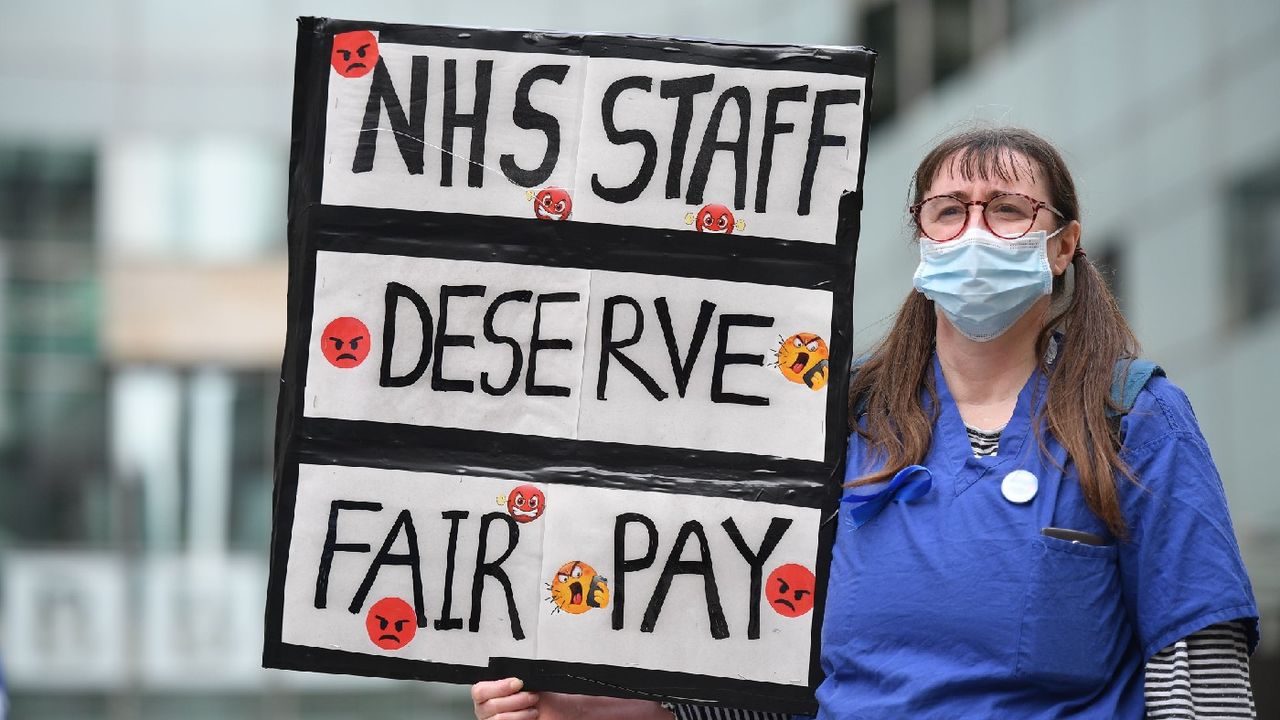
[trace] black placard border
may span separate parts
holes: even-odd
[[[309,171],[322,165],[325,137],[328,63],[319,61],[331,53],[332,37],[322,19],[299,17],[296,50],[289,167],[288,238],[289,250],[287,304],[287,318],[311,318],[314,304],[315,252],[305,252],[306,239],[315,235],[317,225],[315,214],[322,189],[323,173]],[[308,356],[309,325],[299,322],[287,324],[278,400],[273,465],[274,484],[267,595],[264,614],[263,667],[279,667],[283,619],[284,583],[287,572],[297,494],[297,465],[295,457],[299,444],[298,426],[303,416],[303,392]]]
[[[318,21],[333,33],[357,30],[378,31],[380,42],[412,45],[505,52],[558,54],[572,56],[641,60],[741,69],[807,72],[865,77],[869,88],[875,52],[863,47],[826,47],[748,43],[689,37],[664,37],[641,34],[593,33],[438,26],[424,26],[351,20],[303,18]]]
[[[295,452],[294,462],[305,464],[325,464],[508,479],[518,483],[525,482],[599,487],[724,498],[822,509],[831,501],[830,487],[840,481],[831,467],[821,462],[759,457],[735,453],[702,452],[605,442],[534,437],[491,432],[306,417],[299,427],[304,445]],[[380,443],[376,450],[369,449],[374,442]]]
[[[489,666],[469,666],[361,653],[278,642],[272,649],[273,668],[403,679],[465,683],[521,676],[526,690],[565,692],[603,696],[657,700],[675,698],[694,704],[747,708],[765,712],[816,712],[817,706],[810,689],[804,686],[718,677],[714,688],[688,683],[689,679],[710,677],[679,672],[591,664],[517,658],[492,657]]]
[[[835,303],[841,295],[852,297],[852,273],[843,269],[855,264],[854,247],[847,244],[829,245],[707,233],[691,239],[686,232],[596,223],[544,221],[520,218],[326,205],[313,209],[319,228],[313,237],[314,250],[532,265],[537,266],[638,273],[678,278],[705,279],[821,290],[833,293]],[[860,196],[852,192],[841,199],[841,213],[851,215],[847,233],[856,234]]]

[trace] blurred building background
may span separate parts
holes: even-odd
[[[907,181],[920,156],[943,132],[974,122],[1031,126],[1062,147],[1084,193],[1084,246],[1105,268],[1147,350],[1191,396],[1222,470],[1240,539],[1265,618],[1280,614],[1280,486],[1272,478],[1280,384],[1273,376],[1280,349],[1280,121],[1280,2],[1174,0],[813,0],[788,6],[763,0],[655,0],[639,5],[564,0],[553,7],[503,0],[481,3],[236,1],[205,5],[161,0],[51,1],[0,5],[6,61],[0,65],[0,516],[0,653],[15,718],[222,718],[469,717],[464,690],[448,686],[266,671],[258,668],[270,518],[273,415],[285,320],[285,198],[295,16],[308,14],[420,23],[657,33],[754,41],[866,45],[879,51],[854,314],[859,349],[875,341],[909,284],[916,257],[905,223]],[[1260,717],[1280,717],[1280,635],[1266,631],[1253,668]]]

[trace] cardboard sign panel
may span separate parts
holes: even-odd
[[[327,523],[294,526],[285,592],[285,642],[375,656],[455,663],[483,669],[493,656],[596,664],[803,685],[808,681],[809,626],[790,615],[813,604],[813,576],[802,571],[816,559],[819,509],[696,496],[682,500],[679,512],[672,512],[668,494],[566,485],[522,484],[499,478],[304,464],[300,469],[296,514],[329,518]],[[774,574],[800,582],[763,586]],[[771,663],[755,662],[762,651],[774,659]],[[679,638],[681,652],[672,654],[673,638]]]
[[[334,70],[328,78],[323,202],[328,204],[520,217],[533,216],[524,183],[535,179],[539,185],[573,188],[586,58],[542,53],[496,52],[465,48],[377,42],[379,61],[368,74],[349,78]],[[483,134],[475,128],[477,112],[483,119]],[[473,147],[483,148],[472,156]]]
[[[746,46],[705,41],[424,27],[307,18],[300,21],[291,163],[289,320],[277,430],[276,489],[263,663],[270,667],[465,683],[515,674],[537,689],[724,704],[753,710],[812,711],[827,574],[845,445],[852,291],[872,54],[862,49]]]
[[[822,460],[824,450],[824,384],[830,375],[826,344],[831,332],[831,293],[815,290],[669,276],[370,254],[319,252],[316,258],[316,280],[305,408],[306,416],[385,422]],[[636,423],[644,415],[663,416],[664,423]]]
[[[580,394],[590,281],[588,270],[368,254],[320,252],[316,260],[316,283],[305,407],[307,416],[388,422],[572,438],[577,430],[576,399]]]
[[[695,64],[598,58],[588,64],[575,186],[581,220],[680,230],[690,209],[712,203],[729,207],[730,214],[712,213],[717,230],[806,242],[834,243],[839,196],[857,189],[861,155],[855,139],[861,136],[863,78],[846,75],[699,66]],[[624,131],[636,138],[621,156],[616,143]],[[599,113],[601,122],[586,122],[588,113]],[[642,132],[655,139],[651,147]]]
[[[329,75],[322,201],[327,204],[535,218],[535,209],[525,189],[555,188],[570,201],[547,214],[581,221],[678,230],[693,225],[708,231],[834,244],[840,196],[858,189],[865,79],[857,75],[717,66],[690,61],[678,62],[527,52],[502,52],[400,43],[370,32],[367,44],[377,48],[378,59],[370,71],[354,76],[336,70]]]
[[[634,273],[594,272],[586,344],[587,389],[583,394],[578,437],[582,439],[822,460],[825,448],[825,385],[831,374],[826,341],[831,331],[832,293],[817,290]],[[661,422],[637,423],[639,417],[661,418]]]

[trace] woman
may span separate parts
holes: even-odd
[[[1017,129],[983,129],[946,138],[925,157],[914,175],[912,208],[922,253],[914,284],[890,331],[852,380],[847,500],[864,512],[841,523],[833,555],[821,653],[825,679],[817,691],[821,717],[1097,717],[1101,718],[1253,716],[1246,657],[1257,641],[1257,610],[1231,527],[1222,486],[1185,395],[1157,372],[1126,408],[1111,387],[1137,355],[1137,342],[1096,270],[1080,248],[1080,212],[1073,181],[1057,151],[1036,135]],[[654,703],[519,692],[507,680],[473,686],[477,718],[501,720],[589,716],[670,718],[670,713]],[[855,502],[900,473],[929,490],[921,497],[883,505]],[[703,716],[698,708],[674,707],[677,717]]]

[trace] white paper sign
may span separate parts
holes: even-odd
[[[482,51],[460,48],[427,47],[384,43],[377,47],[401,115],[389,110],[379,94],[373,94],[377,113],[370,146],[375,154],[358,164],[356,155],[374,83],[383,71],[378,69],[358,77],[345,77],[333,69],[330,76],[322,202],[329,204],[532,218],[532,206],[524,187],[509,180],[503,169],[535,170],[543,164],[549,142],[544,132],[517,126],[517,92],[526,81],[524,116],[530,108],[553,118],[559,138],[554,168],[538,186],[573,187],[586,58],[570,56]],[[451,73],[454,83],[447,94],[453,98],[454,117],[476,114],[477,74],[490,91],[481,95],[485,130],[483,151],[472,156],[475,129],[462,124],[445,137],[446,82]],[[423,89],[419,98],[412,94],[415,56]]]
[[[653,275],[424,258],[318,252],[305,408],[308,416],[384,422],[820,460],[824,452],[827,362],[832,310],[830,292],[776,286]]]
[[[830,338],[832,301],[828,292],[757,284],[593,271],[586,352],[587,368],[578,433],[580,439],[747,453],[821,461],[825,442],[827,348],[824,339]],[[612,351],[601,351],[607,341]]]
[[[379,255],[320,252],[317,256],[317,273],[305,403],[307,416],[390,422],[568,438],[576,435],[576,400],[581,380],[590,276],[584,270]],[[389,308],[394,313],[390,340],[386,333]]]
[[[376,43],[380,63],[370,72],[348,77],[333,68],[329,77],[322,199],[324,204],[577,221],[696,232],[727,233],[834,245],[840,195],[858,190],[865,78],[831,73],[749,69],[683,63],[396,44]]]
[[[482,667],[494,656],[595,663],[803,685],[807,680],[816,539],[820,510],[710,497],[681,496],[678,512],[671,512],[671,494],[531,483],[495,478],[305,464],[299,468],[298,493],[285,590],[283,641],[298,645]],[[752,596],[754,563],[758,592]],[[629,569],[615,563],[618,551]]]
[[[588,62],[575,197],[575,217],[579,220],[677,230],[692,227],[711,232],[731,229],[738,234],[834,244],[839,195],[857,190],[862,110],[853,98],[864,90],[864,79],[843,75],[714,67],[665,62],[596,58]],[[612,86],[627,78],[652,78],[651,90],[633,89],[619,94],[611,117],[616,127],[649,132],[657,142],[653,176],[636,199],[619,202],[602,198],[592,183],[612,189],[632,183],[645,165],[639,143],[620,146],[610,140],[601,107]],[[689,223],[686,216],[708,205],[723,206],[709,213],[716,225],[696,216]],[[681,118],[681,103],[687,104],[687,115]],[[824,135],[831,142],[838,146],[822,146]]]

